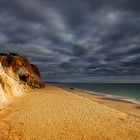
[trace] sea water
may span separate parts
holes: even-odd
[[[116,97],[121,97],[129,100],[130,99],[134,99],[138,101],[140,101],[140,83],[64,83],[64,85],[77,88],[82,89],[88,91],[90,91],[90,93],[94,92],[108,96],[113,97],[113,96]]]

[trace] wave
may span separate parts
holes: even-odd
[[[79,88],[74,88],[76,89],[87,93],[92,95],[96,95],[106,97],[112,99],[114,99],[114,102],[116,100],[117,101],[118,100],[119,101],[131,103],[140,105],[140,101],[133,98],[121,96],[118,96],[105,93],[100,93],[88,90],[81,89]]]

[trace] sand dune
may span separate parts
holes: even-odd
[[[15,139],[32,140],[140,140],[140,118],[114,109],[100,104],[90,100],[87,98],[74,94],[70,92],[54,86],[48,86],[44,89],[38,89],[31,92],[33,93],[26,94],[10,105],[5,109],[5,114],[8,109],[9,111],[5,116],[1,117],[0,122],[0,139],[5,140]]]

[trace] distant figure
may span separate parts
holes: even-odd
[[[69,88],[72,90],[75,88],[71,87]]]

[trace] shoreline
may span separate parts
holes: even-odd
[[[118,101],[122,102],[120,101],[125,102],[126,102],[135,104],[140,105],[140,100],[138,100],[134,98],[123,96],[119,96],[111,94],[104,93],[102,92],[103,93],[99,92],[101,93],[94,91],[83,89],[82,89],[75,87],[65,85],[61,84],[55,84],[56,86],[61,87],[67,90],[67,89],[71,89],[76,90],[83,93],[87,93],[87,94],[100,96],[109,98],[113,100],[113,98],[115,102],[115,100]]]
[[[140,105],[140,101],[130,97],[122,96],[113,95],[105,93],[101,93],[94,91],[87,90],[76,88],[75,89],[80,91],[83,92],[87,93],[88,94],[94,95],[101,96],[109,98],[113,100],[114,98],[114,102],[116,100],[117,101],[121,101],[119,102],[123,101],[121,102],[126,102],[135,104]]]
[[[53,84],[56,86],[63,89],[78,95],[84,97],[101,104],[115,109],[129,114],[129,113],[133,115],[135,115],[139,117],[140,117],[140,102],[132,99],[127,99],[119,96],[111,95],[106,94],[106,95],[101,93],[90,91],[77,88],[71,86],[67,86],[59,84]]]

